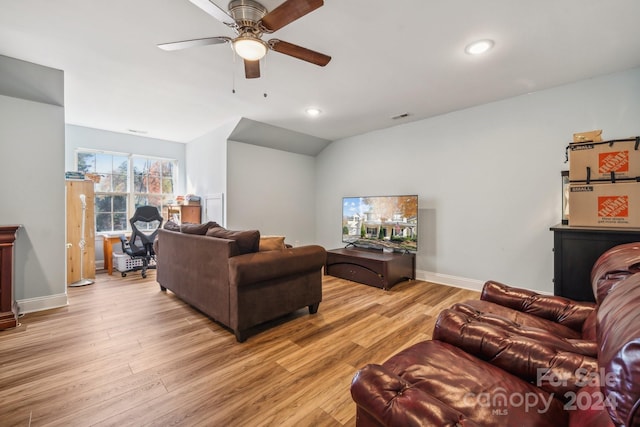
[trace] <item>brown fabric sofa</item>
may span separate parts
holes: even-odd
[[[640,261],[640,245],[630,244],[614,248],[599,259],[592,271],[592,283],[598,305],[591,305],[488,282],[482,294],[482,303],[475,307],[467,302],[443,311],[437,319],[432,340],[420,342],[394,355],[382,364],[369,364],[357,372],[350,390],[357,407],[357,426],[555,426],[588,427],[640,426],[640,277],[637,266]]]
[[[322,299],[322,268],[325,262],[326,252],[321,246],[313,245],[292,248],[288,246],[278,250],[258,251],[259,231],[232,232],[213,224],[185,227],[180,231],[160,230],[156,243],[157,265],[157,280],[162,290],[169,289],[180,298],[216,321],[231,329],[239,342],[244,341],[253,327],[295,311],[308,306],[310,314],[315,314]],[[228,238],[213,237],[221,234]]]

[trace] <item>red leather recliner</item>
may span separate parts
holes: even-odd
[[[640,275],[636,274],[636,266],[640,260],[640,245],[632,244],[615,248],[603,255],[594,266],[592,279],[599,306],[587,303],[577,303],[563,298],[538,295],[489,281],[482,296],[483,305],[463,304],[442,312],[436,324],[432,340],[419,343],[399,352],[381,365],[366,365],[353,379],[351,390],[357,409],[357,426],[438,426],[444,425],[521,426],[640,426]]]

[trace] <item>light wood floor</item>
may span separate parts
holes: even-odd
[[[323,301],[316,316],[304,309],[240,344],[230,332],[182,302],[171,293],[162,293],[155,281],[155,271],[150,271],[147,280],[132,272],[127,278],[99,274],[95,285],[69,289],[69,307],[24,315],[18,328],[0,332],[0,426],[53,425],[57,426],[194,425],[205,426],[355,426],[355,408],[348,388],[357,369],[368,363],[380,363],[404,347],[429,338],[438,312],[457,301],[478,298],[478,293],[419,281],[404,282],[387,291],[327,276],[323,284]]]

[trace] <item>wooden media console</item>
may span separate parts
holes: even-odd
[[[327,251],[327,258],[325,266],[325,274],[353,281],[388,290],[396,284],[408,279],[415,279],[415,254],[409,253],[387,253],[380,250],[359,248],[341,248]]]

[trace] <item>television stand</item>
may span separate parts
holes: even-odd
[[[328,250],[325,268],[325,274],[388,290],[398,283],[408,279],[415,279],[415,253],[386,253],[380,250],[351,247],[337,249]]]

